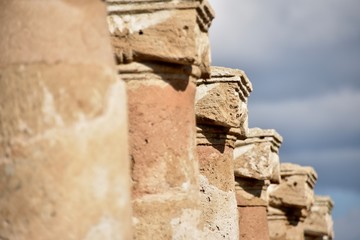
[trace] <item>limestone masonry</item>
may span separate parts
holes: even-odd
[[[313,195],[317,174],[313,168],[289,163],[281,163],[279,152],[283,139],[274,129],[248,128],[248,99],[253,90],[251,82],[243,70],[211,66],[210,47],[208,31],[215,14],[207,0],[86,0],[21,1],[0,1],[0,239],[13,240],[83,239],[88,240],[149,240],[221,240],[321,240],[334,238],[331,211],[334,205],[330,197]]]

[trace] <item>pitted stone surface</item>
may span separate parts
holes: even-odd
[[[209,75],[210,56],[209,41],[207,32],[212,20],[214,17],[214,12],[207,1],[193,0],[169,1],[155,2],[151,0],[141,1],[106,0],[109,14],[108,19],[109,29],[112,36],[112,42],[115,49],[115,53],[118,63],[128,63],[134,61],[159,61],[163,62],[197,66],[201,71],[201,75]]]
[[[84,239],[88,240],[101,239],[131,239],[130,175],[129,171],[126,90],[125,84],[121,80],[117,79],[110,41],[107,32],[105,4],[96,0],[82,1],[70,0],[30,1],[0,1],[0,176],[0,238],[21,240],[34,239]]]
[[[313,168],[309,167],[304,167],[299,165],[288,163],[281,163],[281,174],[282,180],[280,184],[271,184],[268,190],[269,196],[270,205],[275,206],[285,207],[300,208],[309,209],[314,201],[314,185],[317,179],[317,175]]]
[[[300,240],[304,240],[304,222],[314,201],[314,187],[317,177],[316,173],[312,167],[304,167],[296,164],[286,163],[281,163],[281,174],[282,180],[280,184],[271,184],[268,189],[269,199],[268,216],[270,235],[270,239]]]
[[[309,216],[305,220],[305,238],[310,240],[318,238],[322,238],[333,239],[334,237],[333,223],[331,215],[331,212],[334,204],[330,197],[326,196],[315,196],[315,202],[310,211]]]
[[[270,180],[273,182],[280,182],[280,162],[278,154],[279,148],[283,139],[276,131],[271,129],[265,130],[257,128],[250,128],[246,140],[239,140],[235,143],[234,158],[234,170],[235,176],[240,177],[251,178],[261,180]]]
[[[235,69],[231,69],[219,67],[211,67],[211,77],[208,79],[201,79],[197,81],[196,108],[197,123],[215,125],[232,128],[240,128],[243,135],[245,135],[247,131],[248,125],[247,98],[252,90],[252,87],[250,82],[243,71]]]

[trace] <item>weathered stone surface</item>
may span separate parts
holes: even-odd
[[[261,180],[246,178],[242,178],[236,177],[235,180],[235,185],[237,204],[238,206],[245,207],[260,206],[267,207],[267,201],[268,203],[267,194],[267,189],[270,183],[269,180]]]
[[[262,206],[254,206],[252,207],[238,207],[239,217],[239,224],[240,238],[238,239],[245,240],[269,240],[269,230],[267,220],[267,212],[266,207]]]
[[[133,61],[141,62],[146,61],[157,61],[188,65],[193,65],[201,69],[201,73],[209,75],[210,55],[209,41],[207,32],[214,17],[214,13],[207,1],[199,0],[163,1],[155,1],[151,0],[137,1],[107,0],[109,16],[108,21],[116,56],[119,63],[127,63]]]
[[[304,240],[304,221],[307,216],[311,206],[314,202],[314,192],[313,190],[317,177],[316,173],[313,168],[300,166],[295,164],[285,163],[281,163],[281,176],[282,180],[280,184],[271,184],[268,189],[269,201],[268,216],[270,235],[270,239]]]
[[[96,3],[96,0],[91,0],[89,4],[84,4],[84,1],[70,0],[40,1],[33,1],[0,1],[0,25],[1,39],[0,50],[1,54],[0,59],[0,65],[15,64],[27,64],[44,62],[53,64],[64,62],[71,64],[92,64],[110,66],[114,66],[113,52],[106,29],[107,29],[106,21],[103,21],[105,8],[103,4]]]
[[[208,29],[214,16],[213,11],[207,1],[199,0],[162,1],[144,0],[133,1],[107,0],[108,12],[108,22],[117,61],[120,77],[126,81],[129,99],[130,155],[132,162],[133,196],[133,220],[135,239],[147,239],[154,236],[158,239],[199,239],[201,225],[199,199],[199,171],[198,164],[195,154],[195,120],[194,103],[196,84],[196,78],[209,75],[210,55],[208,33]]]
[[[271,184],[268,189],[269,197],[269,202],[271,206],[273,206],[299,208],[309,209],[314,201],[314,186],[317,179],[317,175],[313,168],[309,167],[304,167],[296,164],[286,163],[281,163],[281,176],[282,180],[280,184]]]
[[[266,211],[268,203],[267,194],[267,189],[270,182],[280,182],[280,166],[278,152],[280,146],[282,142],[282,137],[274,130],[265,130],[257,128],[251,128],[247,134],[246,139],[242,140],[238,140],[235,144],[234,157],[234,162],[235,186],[238,209],[240,214],[246,214],[243,216],[240,215],[239,222],[241,239],[247,240],[254,239],[269,239],[268,225]],[[253,215],[249,214],[253,210]],[[253,223],[258,223],[257,225]]]
[[[234,184],[233,153],[235,140],[239,137],[244,137],[248,128],[247,123],[247,98],[252,90],[251,84],[244,73],[240,70],[218,67],[211,67],[211,74],[210,78],[202,79],[197,80],[196,106],[197,134],[197,149],[200,167],[200,174],[201,200],[203,213],[202,218],[205,224],[204,229],[204,239],[238,239],[239,234],[238,223],[237,207]]]
[[[34,239],[131,239],[130,181],[127,136],[127,116],[126,95],[124,83],[117,79],[112,56],[110,40],[107,35],[105,6],[99,1],[55,1],[0,1],[0,50],[0,131],[0,238],[21,240]]]
[[[133,223],[135,239],[147,239],[151,236],[157,236],[157,239],[199,239],[200,228],[199,182],[198,178],[199,172],[198,164],[195,154],[195,144],[196,134],[194,112],[195,81],[190,72],[185,72],[175,65],[168,64],[167,66],[152,64],[150,72],[148,64],[132,63],[127,65],[119,66],[120,76],[126,81],[127,85],[129,116],[129,130],[130,156],[132,161],[131,172],[133,183],[132,195],[133,199]]]
[[[220,67],[211,67],[211,75],[210,79],[199,79],[197,82],[196,109],[197,123],[221,126],[232,128],[239,128],[242,135],[246,135],[248,126],[247,103],[247,99],[252,89],[251,84],[244,72],[240,70]]]
[[[328,239],[334,239],[333,223],[331,215],[331,212],[334,204],[330,197],[326,196],[315,196],[315,200],[314,204],[311,208],[309,215],[305,220],[305,227],[304,225],[305,233],[305,240]]]
[[[257,128],[253,128],[248,131],[247,136],[245,140],[239,140],[235,143],[234,158],[234,170],[235,176],[240,177],[262,180],[270,180],[273,182],[280,182],[280,163],[278,154],[279,148],[282,142],[282,138],[276,131],[271,129],[265,130]]]
[[[235,187],[237,204],[239,215],[239,223],[240,239],[245,240],[265,239],[269,239],[268,223],[267,218],[267,197],[266,190],[269,185],[270,181],[268,180],[260,180],[248,178],[235,177]]]
[[[271,240],[304,240],[304,217],[301,212],[297,211],[297,209],[287,209],[287,211],[283,211],[283,210],[270,207],[268,210],[268,216],[269,234]]]
[[[200,168],[200,191],[202,211],[201,219],[204,225],[203,234],[203,239],[238,239],[238,219],[234,186],[233,163],[232,157],[233,155],[233,145],[235,141],[235,137],[228,133],[226,128],[219,126],[220,127],[198,125],[197,142],[197,150]]]

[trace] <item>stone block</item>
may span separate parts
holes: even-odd
[[[304,220],[306,216],[306,210],[302,209],[292,208],[281,209],[270,207],[268,207],[268,216],[269,234],[271,240],[304,240]]]
[[[248,124],[247,99],[252,89],[252,85],[243,71],[239,70],[220,67],[211,67],[211,75],[210,79],[200,79],[197,81],[196,106],[196,112],[197,122],[200,124],[216,125],[231,128],[239,128],[242,135],[246,135]]]
[[[267,189],[270,183],[269,180],[259,180],[247,178],[242,178],[236,177],[235,180],[235,187],[237,203],[238,206],[245,207],[260,206],[267,207],[267,201],[268,203],[267,194]]]
[[[314,169],[310,167],[304,167],[296,164],[286,163],[281,163],[281,176],[282,180],[280,184],[271,184],[268,189],[269,199],[269,205],[278,207],[282,208],[285,207],[310,209],[310,208],[314,201],[314,186],[317,179],[317,175]]]
[[[108,22],[116,57],[119,63],[156,61],[186,65],[193,65],[201,70],[202,74],[209,75],[210,56],[209,41],[207,32],[214,17],[214,12],[208,2],[203,0],[160,1],[147,0],[137,1],[107,0],[108,10]]]
[[[245,140],[239,140],[235,143],[234,158],[234,174],[238,177],[249,178],[261,180],[269,180],[276,183],[280,182],[280,164],[278,152],[279,152],[279,148],[282,142],[282,138],[274,129],[265,130],[257,128],[250,128]]]
[[[203,230],[203,239],[238,239],[238,223],[237,208],[234,187],[233,162],[232,158],[233,150],[233,145],[235,141],[235,137],[227,133],[228,128],[198,125],[197,142],[197,152],[199,161],[200,173],[200,195],[202,211],[201,219],[204,225]]]
[[[315,200],[314,204],[311,208],[309,215],[305,220],[305,240],[320,239],[334,239],[333,223],[331,215],[331,212],[334,205],[330,197],[326,196],[315,196]]]

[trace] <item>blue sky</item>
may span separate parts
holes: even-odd
[[[210,29],[213,65],[239,68],[245,71],[253,84],[254,90],[249,99],[249,123],[251,127],[274,128],[284,137],[284,142],[280,150],[281,161],[313,166],[317,172],[319,177],[316,188],[316,194],[330,195],[335,201],[333,216],[335,223],[335,239],[344,240],[360,240],[360,65],[360,0],[301,0],[297,1],[281,0],[264,1],[256,0],[209,0],[217,14]]]

